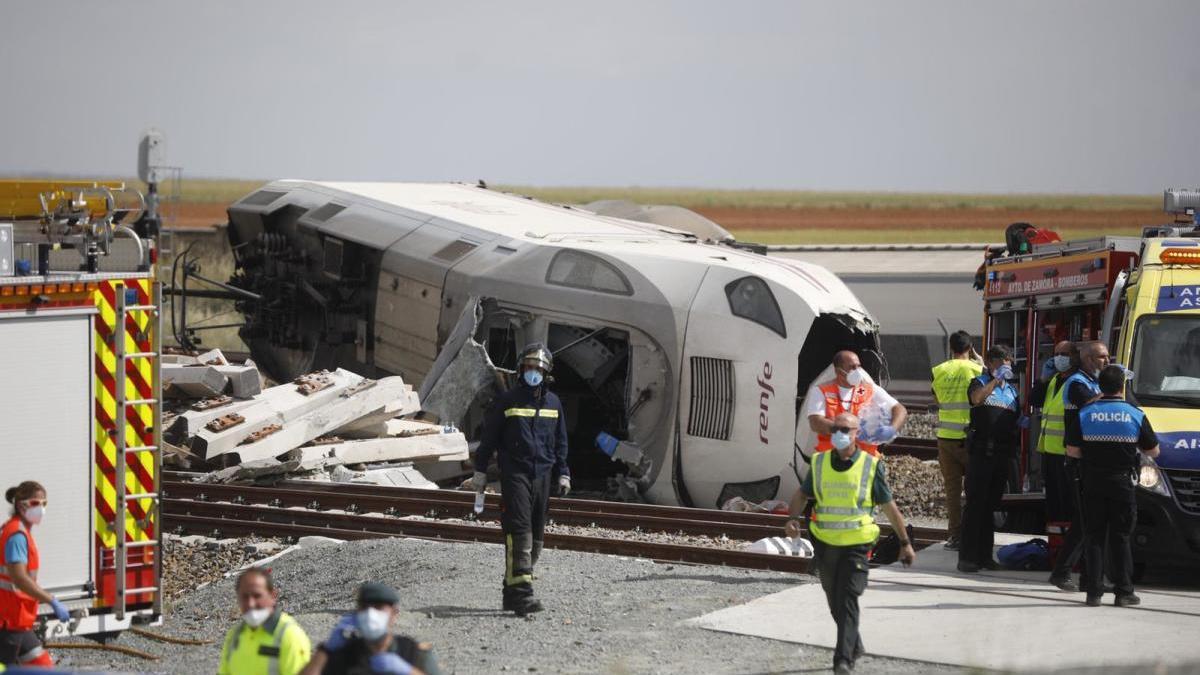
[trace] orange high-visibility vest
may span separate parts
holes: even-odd
[[[27,543],[28,553],[27,570],[31,578],[36,580],[39,567],[39,553],[35,542],[31,534],[25,527],[19,516],[13,515],[0,532],[0,558],[4,558],[4,567],[0,567],[0,627],[9,631],[23,631],[32,629],[38,614],[39,601],[17,589],[7,572],[8,562],[4,555],[8,541],[15,533],[24,533]]]
[[[835,381],[818,387],[825,399],[825,416],[829,419],[834,419],[838,414],[847,413],[860,417],[860,412],[873,398],[874,388],[867,383],[861,383],[853,388],[849,410],[843,407],[838,385]],[[829,435],[819,434],[814,452],[822,452],[834,449]],[[879,456],[878,446],[861,441],[857,441],[858,447],[873,456]]]

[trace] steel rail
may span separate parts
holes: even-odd
[[[167,480],[165,488],[168,498],[262,504],[355,512],[376,512],[391,515],[424,515],[434,517],[466,517],[472,513],[474,493],[458,490],[434,490],[402,487],[304,481],[284,481],[271,486],[212,484]],[[787,517],[783,515],[578,499],[551,498],[548,518],[557,523],[629,531],[653,531],[671,534],[680,533],[754,541],[761,538],[781,535]],[[913,528],[917,546],[945,541],[948,533],[937,528]],[[485,500],[484,519],[498,518],[501,501],[498,495],[488,494]],[[880,527],[886,535],[892,529],[885,524]]]
[[[165,525],[169,528],[200,533],[215,533],[219,535],[296,536],[319,535],[351,540],[393,537],[405,537],[449,541],[502,543],[504,534],[499,528],[437,521],[416,520],[379,516],[322,512],[265,506],[166,499],[164,503]],[[655,560],[699,564],[708,564],[799,573],[807,573],[809,565],[806,558],[672,544],[553,533],[547,531],[544,544],[549,548],[648,558]]]

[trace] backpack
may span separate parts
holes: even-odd
[[[1051,569],[1049,545],[1045,539],[1035,538],[1023,543],[1016,543],[1003,546],[998,549],[996,556],[999,563],[1007,569],[1028,571],[1033,570],[1047,571]]]

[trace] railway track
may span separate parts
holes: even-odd
[[[907,437],[898,437],[895,441],[882,447],[883,456],[908,455],[921,460],[936,460],[938,456],[937,442],[933,439],[927,439]]]
[[[288,481],[269,486],[255,486],[191,483],[169,474],[164,481],[164,525],[167,529],[208,534],[274,536],[322,535],[345,539],[359,539],[402,536],[437,540],[503,542],[499,527],[471,521],[474,494],[461,491]],[[721,565],[804,573],[809,568],[807,559],[701,546],[646,541],[621,536],[619,532],[650,532],[715,537],[748,542],[781,534],[786,516],[588,500],[553,498],[549,516],[552,523],[612,530],[606,537],[547,532],[545,545],[551,548],[640,557],[673,562]],[[916,528],[913,535],[919,548],[945,539],[945,532],[932,528]],[[499,515],[499,496],[489,494],[479,521],[496,521]]]

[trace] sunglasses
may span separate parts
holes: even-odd
[[[849,433],[852,431],[856,431],[857,429],[856,427],[840,426],[835,426],[832,428],[834,432]]]
[[[22,500],[24,504],[29,507],[35,507],[44,506],[48,505],[48,500],[32,499],[27,500]]]

